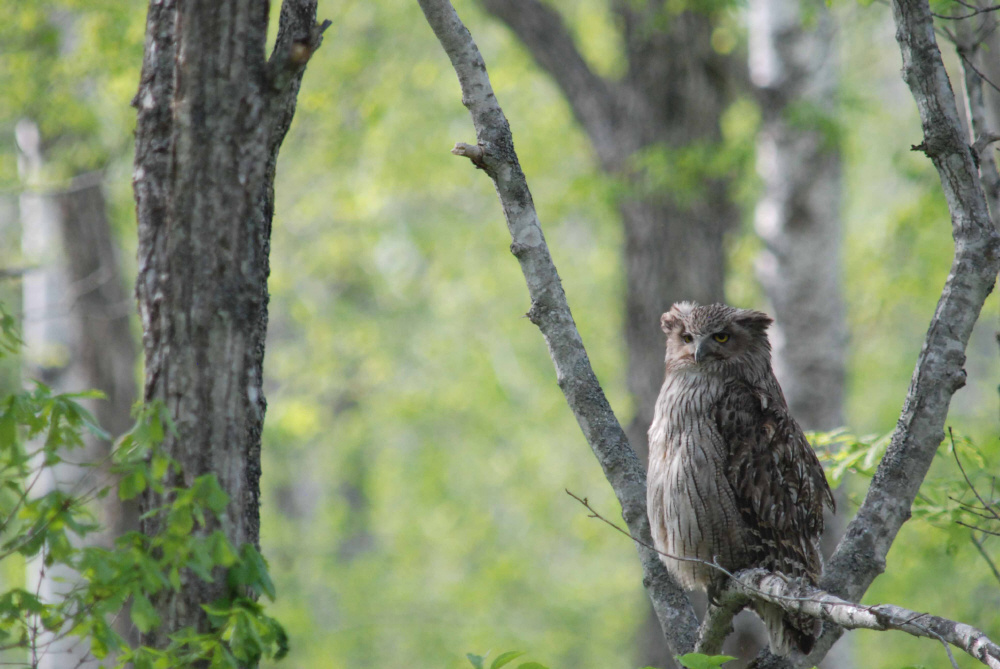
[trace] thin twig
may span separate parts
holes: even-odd
[[[974,534],[970,534],[970,539],[974,546],[986,562],[998,582],[1000,582],[1000,571],[995,564],[986,551],[982,543]]]
[[[1000,87],[987,77],[977,68],[975,66],[966,55],[959,51],[959,55],[963,62],[984,81],[997,92],[1000,93]]]
[[[1000,5],[977,9],[967,14],[959,16],[938,14],[939,13],[931,12],[934,17],[947,20],[962,20],[970,18],[980,14],[987,13],[1000,10]],[[965,3],[960,3],[967,7],[970,7]]]

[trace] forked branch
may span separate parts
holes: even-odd
[[[859,514],[851,524],[820,584],[827,593],[858,600],[883,567],[886,555],[909,510],[943,435],[943,426],[952,394],[964,384],[964,352],[972,329],[1000,266],[1000,240],[990,221],[969,146],[962,136],[954,101],[934,39],[927,0],[894,0],[904,61],[904,75],[913,90],[924,122],[925,150],[940,171],[952,216],[956,253],[952,270],[927,335],[899,424]],[[699,626],[688,598],[667,573],[652,545],[645,503],[645,471],[634,454],[599,385],[577,330],[543,236],[523,172],[519,166],[507,120],[497,103],[480,52],[448,0],[418,0],[426,17],[452,63],[477,132],[477,145],[463,145],[455,152],[469,157],[494,180],[512,239],[511,250],[521,265],[532,302],[528,315],[545,337],[560,386],[586,438],[620,501],[630,536],[636,541],[647,589],[667,641],[674,653],[687,653],[695,648]],[[954,622],[954,640],[971,654],[993,647]],[[912,627],[915,622],[883,611],[870,616],[882,629]],[[824,612],[824,605],[806,597],[818,607],[816,613],[844,626],[865,626]],[[812,661],[821,657],[839,634],[825,634]],[[756,666],[789,666],[786,658],[772,658]],[[932,626],[922,624],[933,638],[949,638]],[[775,595],[785,607],[794,610],[793,600]],[[757,584],[780,590],[773,580]],[[855,613],[872,609],[853,604]]]
[[[801,581],[761,569],[748,569],[733,573],[716,563],[696,558],[674,556],[647,545],[649,549],[671,559],[704,564],[725,574],[729,579],[727,588],[719,595],[717,603],[710,606],[700,629],[696,651],[707,654],[717,654],[730,630],[732,618],[752,600],[772,602],[788,611],[822,619],[844,629],[895,630],[956,646],[992,669],[1000,669],[1000,647],[979,630],[969,625],[924,613],[919,613],[893,605],[879,605],[867,606],[850,602]],[[587,509],[590,517],[601,521],[621,533],[630,536],[626,531],[596,511],[586,498],[582,498],[567,490],[568,494]],[[948,650],[951,663],[956,663]]]

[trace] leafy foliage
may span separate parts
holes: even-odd
[[[489,652],[481,656],[469,652],[466,656],[475,669],[499,669],[509,664],[519,657],[523,656],[525,653],[521,651],[507,651],[497,656],[487,667],[485,664]],[[518,665],[518,669],[548,669],[545,667],[535,662],[528,662]]]
[[[737,658],[725,655],[718,655],[710,656],[699,653],[689,653],[676,658],[680,665],[689,669],[717,669],[726,663]]]
[[[40,635],[44,630],[59,638],[68,635],[87,637],[92,654],[100,659],[116,656],[116,667],[131,664],[138,669],[186,666],[205,660],[213,667],[235,667],[255,664],[263,658],[282,658],[288,651],[287,633],[257,600],[262,596],[272,600],[276,594],[263,557],[250,545],[234,547],[221,530],[208,531],[224,514],[229,498],[212,475],[198,477],[188,486],[166,487],[167,472],[179,473],[177,464],[158,447],[165,430],[173,430],[167,410],[160,402],[138,407],[135,426],[115,448],[108,470],[118,479],[118,496],[128,500],[151,488],[170,501],[147,514],[146,521],[158,530],[152,535],[132,531],[116,539],[112,548],[84,544],[81,540],[101,530],[89,506],[93,500],[104,497],[115,487],[98,464],[72,465],[70,457],[81,454],[85,433],[104,440],[108,437],[78,400],[94,393],[56,394],[40,382],[31,390],[12,394],[0,401],[0,562],[19,556],[39,569],[67,569],[79,575],[79,585],[48,598],[34,587],[14,583],[0,591],[0,647],[24,649],[25,663],[33,666],[43,648]],[[229,597],[204,606],[210,623],[204,630],[186,628],[173,635],[169,648],[130,648],[109,622],[127,606],[134,625],[143,633],[162,623],[153,604],[158,597],[192,579],[227,579]],[[57,475],[60,467],[88,467],[79,489],[67,491],[54,486],[44,492],[39,481]],[[0,336],[0,350],[16,351],[15,332],[6,328]],[[7,317],[0,304],[0,323]]]

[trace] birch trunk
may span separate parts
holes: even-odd
[[[771,330],[774,368],[794,417],[806,430],[830,430],[842,425],[847,336],[841,274],[841,159],[834,118],[837,93],[837,50],[834,19],[823,5],[805,5],[797,0],[751,0],[749,7],[749,73],[763,117],[757,145],[757,167],[764,189],[754,213],[755,230],[765,245],[756,267],[776,321]],[[824,554],[831,554],[845,527],[841,517],[828,517],[823,542]],[[848,647],[842,643],[824,660],[823,667],[851,667]],[[846,508],[843,498],[838,500],[841,511]]]

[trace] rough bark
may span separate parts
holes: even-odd
[[[467,156],[494,180],[512,239],[511,250],[521,265],[532,302],[528,315],[543,333],[556,369],[558,383],[583,432],[621,504],[624,519],[637,543],[644,583],[661,624],[662,631],[674,652],[685,653],[694,648],[697,620],[685,594],[669,576],[656,553],[647,547],[652,543],[645,507],[645,472],[614,415],[593,372],[543,236],[523,172],[515,154],[509,126],[495,98],[481,56],[471,36],[447,0],[419,0],[426,17],[450,59],[461,84],[463,102],[471,113],[478,140],[477,145],[456,144],[454,153]]]
[[[320,43],[324,26],[315,26],[315,0],[286,0],[282,7],[277,42],[269,60],[265,55],[269,5],[245,0],[179,2],[153,0],[149,6],[141,83],[133,104],[138,108],[134,186],[139,226],[139,273],[136,290],[143,329],[146,400],[164,400],[179,431],[164,438],[163,448],[182,465],[182,485],[205,473],[214,473],[231,500],[221,528],[234,545],[258,543],[259,518],[260,437],[265,408],[261,374],[267,319],[268,256],[273,203],[273,181],[278,149],[291,122],[300,81],[309,58]],[[225,578],[208,584],[188,574],[181,591],[168,593],[154,603],[164,623],[143,640],[148,646],[163,647],[170,633],[189,624],[204,630],[207,621],[200,605],[225,595]],[[152,491],[141,502],[145,511],[161,504]],[[143,528],[149,533],[158,530],[152,518]]]

